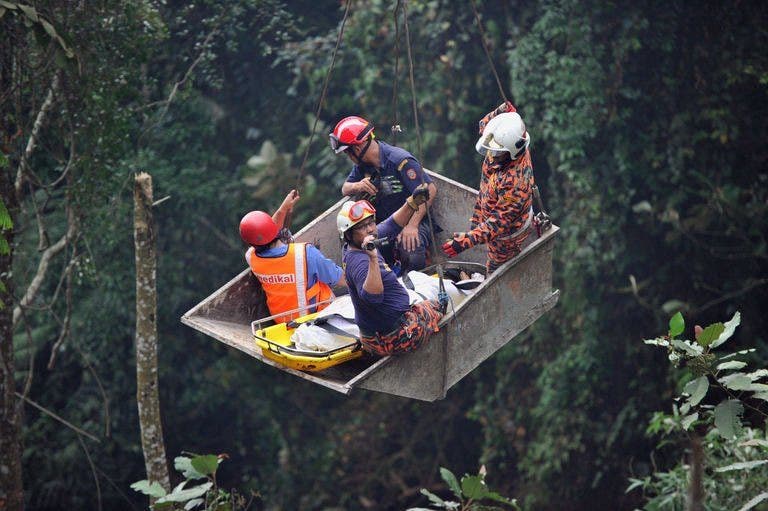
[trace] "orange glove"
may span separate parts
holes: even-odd
[[[442,250],[449,258],[456,257],[461,252],[472,247],[472,243],[465,233],[454,233],[453,238],[446,241],[442,246]]]

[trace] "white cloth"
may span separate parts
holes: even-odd
[[[351,335],[347,337],[329,331],[318,325],[303,323],[293,332],[291,339],[298,350],[323,352],[349,345],[355,341],[349,337],[360,338],[360,329],[354,322],[355,314],[350,295],[343,295],[338,297],[317,315],[315,319],[328,318],[327,323]],[[425,300],[437,300],[439,292],[439,278],[416,271],[412,271],[407,274],[412,283],[415,290],[411,290],[404,286],[408,292],[410,305]],[[444,280],[445,289],[453,308],[458,306],[467,296],[473,294],[474,290],[460,290],[449,280]]]

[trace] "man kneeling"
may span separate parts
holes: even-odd
[[[365,350],[378,355],[390,355],[413,351],[426,341],[431,334],[438,331],[438,323],[445,312],[437,300],[429,300],[410,305],[407,290],[398,282],[396,274],[391,270],[377,250],[375,240],[380,239],[395,240],[416,210],[428,200],[429,193],[425,185],[419,186],[398,210],[377,226],[375,222],[375,208],[367,201],[347,201],[337,215],[337,226],[345,245],[343,251],[344,272],[355,312],[355,319],[361,331],[361,342]]]

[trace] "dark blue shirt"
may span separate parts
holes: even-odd
[[[385,262],[380,253],[378,259],[384,289],[382,294],[375,294],[369,293],[362,288],[368,274],[369,257],[366,252],[359,250],[350,250],[346,244],[343,250],[343,263],[349,291],[355,312],[355,320],[363,335],[371,336],[377,332],[381,334],[386,334],[398,327],[400,318],[409,308],[409,297],[406,290],[397,279],[396,275]],[[394,239],[403,229],[390,217],[377,225],[378,237]]]
[[[377,218],[387,218],[400,208],[418,185],[425,183],[431,183],[432,179],[424,172],[419,162],[407,150],[378,141],[381,166],[379,169],[369,165],[354,165],[346,181],[351,182],[358,182],[367,177],[371,177],[373,183],[379,190],[375,197],[370,199],[377,211]]]

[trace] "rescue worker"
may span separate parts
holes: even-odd
[[[449,257],[456,257],[460,252],[485,242],[488,246],[487,269],[489,274],[521,252],[523,243],[530,233],[533,216],[532,208],[534,180],[529,144],[530,136],[522,119],[511,102],[505,102],[480,120],[479,125],[480,137],[474,148],[484,157],[479,192],[474,208],[469,231],[457,233],[443,244],[442,250]]]
[[[368,200],[346,201],[337,216],[337,227],[344,242],[343,257],[344,270],[355,314],[355,320],[361,331],[361,342],[365,351],[382,356],[409,352],[419,347],[433,333],[438,331],[438,323],[445,311],[437,300],[427,300],[410,305],[407,291],[387,264],[375,246],[376,238],[395,237],[429,198],[427,185],[420,185],[397,211],[377,226],[376,222],[376,210]]]
[[[313,307],[314,304],[333,298],[332,286],[346,287],[346,283],[342,269],[311,244],[293,242],[289,231],[283,227],[286,216],[290,213],[300,197],[296,190],[291,190],[275,213],[271,216],[262,211],[251,211],[242,218],[239,226],[241,238],[250,245],[245,255],[246,260],[265,292],[270,315],[274,315],[300,308],[299,312],[279,316],[275,319],[275,323],[283,323],[315,311],[322,310],[327,304]]]
[[[385,260],[396,269],[397,274],[404,274],[410,270],[420,270],[426,266],[427,251],[431,241],[430,228],[426,213],[437,193],[435,185],[415,157],[405,150],[375,139],[373,124],[359,116],[350,116],[340,120],[329,136],[331,147],[336,154],[344,153],[353,161],[353,167],[342,188],[342,194],[357,199],[367,199],[376,207],[381,218],[387,218],[396,212],[420,184],[427,183],[430,198],[426,205],[420,206],[391,245],[382,249]]]

